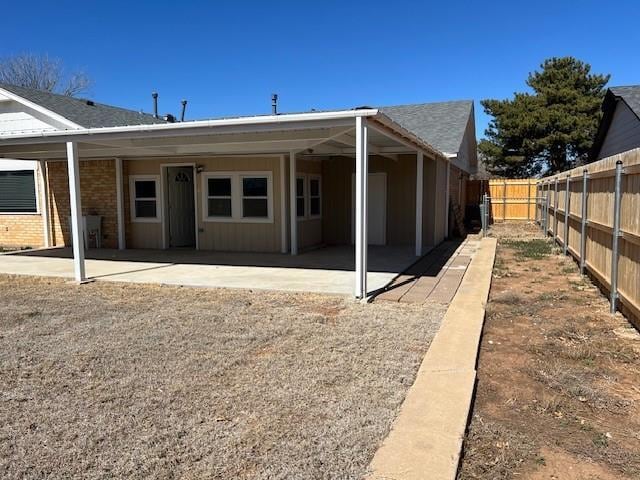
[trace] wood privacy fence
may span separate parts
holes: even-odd
[[[581,271],[587,270],[610,294],[612,314],[620,306],[637,321],[640,317],[640,149],[635,149],[539,181],[537,188],[536,220],[547,233],[580,263]]]
[[[491,208],[491,216],[494,221],[515,220],[520,220],[525,221],[534,219],[536,212],[536,187],[538,180],[534,179],[495,179],[489,181],[489,192]]]

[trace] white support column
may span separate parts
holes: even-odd
[[[72,227],[73,256],[74,264],[74,277],[77,282],[86,282],[84,246],[84,223],[82,215],[78,151],[76,142],[67,142],[67,158],[69,185],[70,200]]]
[[[449,220],[450,198],[450,165],[451,167],[450,161],[446,161],[446,190],[445,213],[444,238],[449,238]]]
[[[298,255],[297,223],[297,212],[296,205],[297,207],[296,194],[296,155],[293,149],[290,153],[290,225],[290,247],[291,255]]]
[[[40,202],[41,216],[43,224],[43,243],[45,248],[51,247],[51,238],[49,214],[49,201],[48,182],[46,168],[46,160],[39,160],[39,168]]]
[[[118,249],[123,251],[126,247],[124,219],[123,200],[123,183],[122,160],[121,158],[115,158],[116,186],[116,201],[117,221],[118,243]]]
[[[415,247],[415,256],[422,256],[422,250],[423,218],[423,199],[424,177],[424,156],[422,151],[417,151],[416,172],[416,224]]]
[[[287,237],[287,219],[286,196],[286,162],[285,155],[280,155],[280,199],[281,215],[280,213],[281,221],[281,253],[285,254],[288,250]]]
[[[355,160],[356,164],[355,171],[356,188],[355,197],[355,267],[355,296],[363,300],[367,295],[367,259],[368,249],[367,226],[368,202],[368,134],[366,117],[356,117],[356,156]]]

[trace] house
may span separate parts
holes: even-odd
[[[355,296],[366,296],[368,246],[410,248],[416,257],[444,240],[450,233],[449,203],[464,204],[466,179],[477,167],[473,103],[469,101],[289,114],[276,114],[170,123],[157,117],[94,102],[0,84],[0,165],[9,165],[0,176],[0,244],[54,247],[73,245],[77,280],[84,280],[84,249],[87,242],[86,220],[99,218],[99,235],[91,244],[110,249],[189,249],[225,252],[287,253],[293,255],[328,246],[355,246]],[[31,177],[14,169],[16,160],[36,161]]]
[[[591,161],[599,160],[629,150],[640,147],[640,85],[632,86],[612,87],[607,90],[602,106],[603,115],[591,153]]]

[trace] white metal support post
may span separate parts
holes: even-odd
[[[288,249],[287,240],[287,225],[286,218],[287,220],[286,197],[286,160],[285,155],[280,155],[280,190],[281,232],[281,253],[286,254]]]
[[[424,156],[422,151],[417,151],[416,170],[416,224],[415,247],[415,256],[422,256],[423,212],[423,199],[424,177]]]
[[[49,200],[48,183],[46,167],[46,160],[39,160],[39,173],[40,195],[41,203],[40,201],[41,214],[43,225],[43,243],[45,248],[51,247],[51,239],[49,213]]]
[[[610,293],[610,311],[612,315],[616,312],[618,295],[617,285],[618,277],[619,244],[620,232],[620,226],[621,206],[623,163],[620,159],[616,162],[615,177],[614,210],[613,217],[612,247]]]
[[[586,238],[587,216],[588,194],[588,169],[583,169],[583,179],[581,205],[581,234],[580,257],[580,269],[581,275],[584,275],[586,264]]]
[[[564,229],[563,252],[566,256],[568,252],[569,232],[569,228],[570,198],[570,184],[571,180],[570,175],[567,175],[566,183],[565,200],[565,214]]]
[[[116,200],[117,222],[118,244],[118,249],[123,251],[126,247],[125,239],[124,212],[123,207],[124,203],[123,198],[123,164],[121,158],[115,158],[116,186]]]
[[[74,277],[76,281],[81,283],[86,281],[84,242],[84,223],[82,215],[78,151],[76,142],[67,142],[67,158],[69,185],[72,231],[74,270]]]
[[[355,297],[362,299],[366,298],[367,292],[367,256],[368,250],[367,225],[368,203],[368,158],[367,143],[368,139],[367,120],[363,117],[356,117],[356,139],[355,178],[356,182],[355,205]]]
[[[298,255],[297,223],[296,180],[296,153],[292,150],[290,153],[290,247],[291,255]]]

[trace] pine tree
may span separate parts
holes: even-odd
[[[610,75],[590,74],[591,66],[572,57],[554,58],[544,60],[540,70],[529,74],[526,83],[534,93],[516,93],[513,99],[501,100],[485,100],[481,101],[486,113],[494,117],[485,132],[486,138],[479,143],[479,150],[490,172],[504,176],[525,177],[542,173],[552,173],[566,170],[587,161],[589,150],[596,134],[601,114],[600,108]]]

